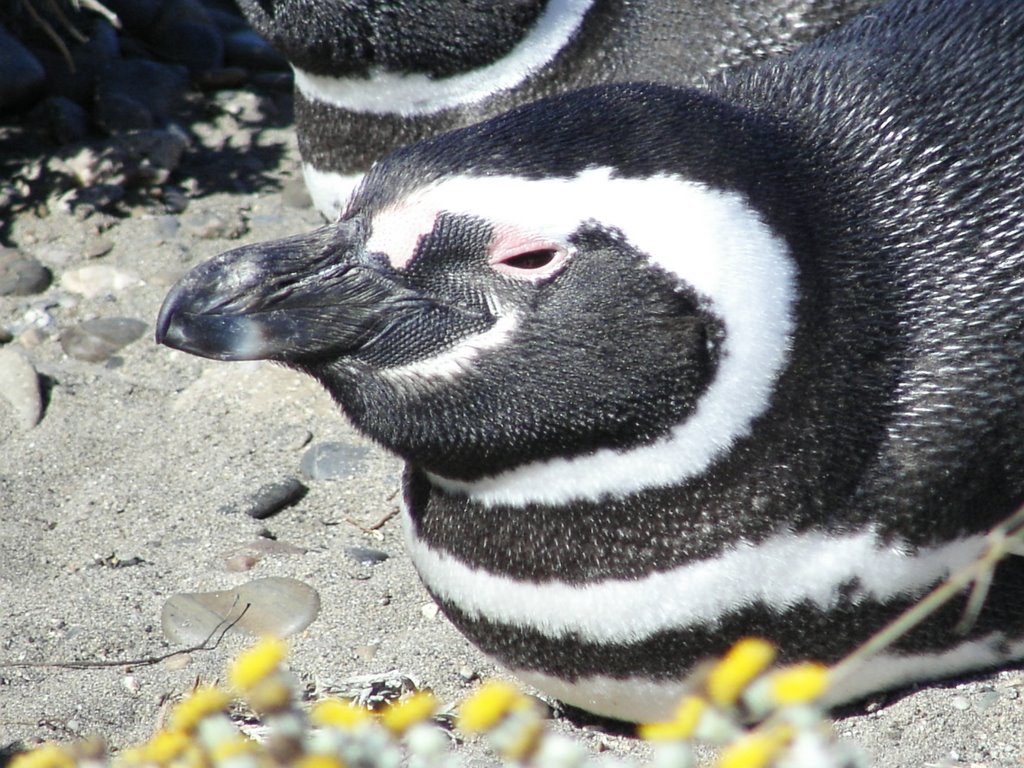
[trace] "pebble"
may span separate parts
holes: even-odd
[[[0,24],[0,72],[4,73],[0,80],[0,111],[4,111],[19,104],[32,101],[41,93],[45,82],[45,69],[37,58]]]
[[[89,362],[103,362],[108,360],[118,351],[139,338],[145,333],[147,326],[144,322],[133,318],[113,317],[105,317],[85,321],[64,331],[60,337],[60,344],[65,353],[71,357]]]
[[[35,426],[41,419],[43,412],[43,399],[39,377],[29,359],[17,348],[5,347],[0,350],[0,394],[9,404],[13,412],[15,421],[20,428],[27,430]]]
[[[388,553],[376,549],[353,546],[346,547],[344,551],[346,555],[359,564],[371,566],[378,564],[387,560],[389,557]]]
[[[949,703],[951,707],[957,710],[964,711],[970,708],[970,703],[966,697],[958,695],[951,698]]]
[[[6,344],[11,342],[14,338],[13,333],[7,328],[3,326],[0,326],[0,345]]]
[[[49,286],[52,279],[52,274],[42,263],[16,249],[10,248],[0,248],[0,296],[6,295],[25,296],[44,292]]]
[[[320,596],[314,588],[296,579],[280,577],[271,577],[250,581],[234,589],[219,591],[175,594],[164,603],[161,614],[161,624],[164,635],[169,642],[192,645],[203,642],[225,623],[242,616],[231,629],[252,636],[271,635],[284,638],[302,631],[316,619],[320,610]]]
[[[64,288],[72,292],[89,298],[116,293],[125,289],[143,285],[141,280],[133,274],[119,270],[109,265],[88,265],[74,270],[68,270],[61,275],[61,283]]]
[[[201,239],[237,239],[246,233],[248,229],[240,213],[234,212],[230,217],[214,211],[200,211],[193,213],[189,213],[182,217],[182,229],[187,233]]]
[[[93,259],[101,257],[107,254],[114,248],[114,242],[106,238],[96,236],[87,238],[83,248],[82,255],[89,259]]]
[[[273,516],[285,509],[298,503],[308,492],[308,488],[298,478],[289,478],[283,481],[263,485],[243,505],[242,510],[245,514],[255,519],[262,520]]]
[[[315,444],[306,451],[300,463],[300,469],[304,477],[314,481],[333,480],[351,477],[363,467],[369,449],[365,446],[336,442],[324,442]]]
[[[423,617],[429,620],[436,620],[440,611],[439,606],[435,603],[431,602],[422,605],[420,611]]]
[[[278,555],[289,556],[303,555],[308,551],[301,547],[271,539],[260,538],[252,542],[225,558],[225,568],[230,572],[240,572],[250,570],[266,555],[274,556]]]

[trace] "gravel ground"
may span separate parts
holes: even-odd
[[[41,141],[29,122],[0,126],[0,178],[14,181],[0,199],[0,358],[0,750],[99,733],[117,748],[151,736],[169,701],[200,681],[218,680],[227,660],[250,641],[231,632],[217,648],[146,663],[179,647],[164,637],[160,612],[171,595],[229,589],[259,577],[291,577],[317,589],[321,600],[320,616],[293,640],[292,664],[314,696],[360,676],[397,670],[453,702],[470,690],[476,677],[500,674],[437,613],[404,555],[395,499],[399,465],[355,433],[314,383],[268,364],[214,363],[155,346],[152,325],[167,288],[191,266],[239,243],[284,236],[322,223],[302,191],[288,93],[273,88],[259,92],[229,91],[193,96],[174,118],[181,127],[54,147]],[[1018,766],[1024,764],[1024,674],[1008,671],[872,703],[836,722],[838,734],[859,743],[877,766]],[[298,479],[309,489],[298,502],[263,520],[247,515],[255,492],[268,484]],[[554,727],[578,734],[595,751],[643,756],[638,742],[560,720]],[[310,452],[330,443],[342,459],[338,478],[310,477]],[[473,744],[460,747],[468,763],[486,764],[493,760]],[[388,555],[372,566],[354,548]]]

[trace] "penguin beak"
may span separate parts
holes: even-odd
[[[385,264],[365,258],[364,245],[366,238],[361,222],[354,220],[334,223],[307,234],[243,247],[223,254],[191,270],[172,289],[165,299],[156,324],[156,341],[176,349],[217,360],[245,360],[266,359],[284,362],[300,362],[322,357],[349,354],[377,336],[393,319],[395,312],[419,308],[425,300],[403,286]]]

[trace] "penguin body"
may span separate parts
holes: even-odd
[[[274,358],[323,382],[358,428],[406,460],[404,520],[413,563],[443,611],[475,644],[541,690],[595,713],[631,720],[663,718],[679,697],[687,669],[746,635],[767,636],[790,658],[838,659],[984,550],[986,531],[1024,503],[1024,46],[1024,7],[1013,0],[893,2],[792,54],[720,79],[706,91],[645,84],[600,86],[535,102],[491,120],[401,149],[374,165],[337,222],[310,234],[235,250],[195,269],[168,295],[158,323],[158,341],[218,359]],[[954,601],[832,693],[836,702],[886,688],[1000,664],[1024,656],[1024,563],[1013,557],[999,566],[982,612],[966,635],[953,632],[964,606]]]
[[[382,4],[357,0],[341,3],[318,0],[243,0],[238,4],[254,27],[289,58],[295,71],[297,131],[306,180],[317,207],[332,220],[360,177],[374,160],[399,146],[494,116],[513,107],[546,96],[600,83],[648,80],[693,85],[745,63],[792,50],[873,5],[879,0],[754,0],[750,2],[623,2],[619,0],[476,0],[466,3],[404,1]]]

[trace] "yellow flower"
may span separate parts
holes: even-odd
[[[528,706],[516,709],[495,729],[490,732],[489,737],[494,748],[508,761],[516,763],[523,761],[536,751],[544,734],[544,722],[539,712],[533,706]]]
[[[45,744],[35,749],[15,756],[10,763],[10,768],[74,768],[75,762],[70,753],[65,749],[54,744]]]
[[[264,714],[279,712],[289,707],[293,700],[293,691],[287,680],[282,676],[263,680],[250,689],[246,697],[247,703],[257,712]]]
[[[649,741],[677,741],[689,739],[696,728],[707,707],[707,702],[701,698],[693,695],[684,697],[680,703],[672,720],[645,724],[641,724],[638,728],[638,735],[642,738]]]
[[[804,662],[777,670],[771,677],[771,686],[773,697],[778,704],[785,705],[808,703],[819,699],[827,690],[829,683],[829,670],[825,665],[815,662]]]
[[[211,687],[201,687],[194,691],[190,696],[175,707],[170,716],[171,729],[188,734],[193,733],[200,722],[207,717],[225,709],[231,701],[227,693],[219,689]]]
[[[370,714],[368,710],[336,698],[327,698],[316,703],[311,712],[311,719],[316,725],[347,729],[351,729],[370,719]]]
[[[264,680],[279,668],[287,653],[287,646],[282,640],[275,638],[264,638],[258,644],[239,655],[229,667],[228,676],[231,685],[239,691],[245,692]]]
[[[464,701],[459,709],[457,727],[465,733],[475,733],[491,729],[511,710],[526,706],[525,696],[514,686],[506,682],[494,680],[485,683],[474,693]]]
[[[189,736],[179,731],[169,731],[165,730],[159,732],[143,747],[142,754],[143,761],[155,763],[159,765],[166,765],[183,753],[190,743]]]
[[[730,706],[735,703],[745,687],[771,664],[776,654],[774,646],[767,641],[759,638],[746,638],[738,641],[712,669],[708,676],[707,685],[708,695],[712,702],[719,706]]]
[[[386,708],[381,714],[381,721],[384,726],[394,733],[399,734],[403,733],[410,727],[430,717],[438,707],[438,700],[429,691],[418,691],[406,699],[393,704]]]
[[[293,764],[295,768],[345,768],[344,764],[338,757],[330,755],[307,754],[302,756]]]
[[[773,761],[791,739],[792,731],[787,727],[779,727],[766,731],[750,732],[742,738],[723,748],[715,768],[763,768]]]
[[[214,763],[220,763],[242,755],[253,754],[257,751],[257,744],[244,736],[240,736],[237,738],[229,739],[222,741],[215,745],[210,749],[210,757]]]

